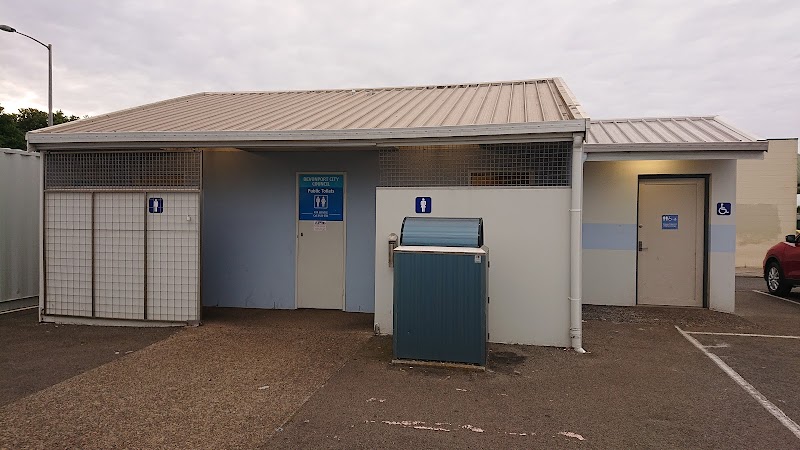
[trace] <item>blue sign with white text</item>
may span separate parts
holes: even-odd
[[[148,203],[148,209],[150,213],[163,213],[163,206],[164,202],[162,198],[158,198],[152,197],[154,198],[149,198]]]
[[[662,215],[662,229],[678,229],[678,215],[676,214],[674,215]]]
[[[344,176],[339,174],[300,174],[298,180],[298,202],[299,220],[328,221],[343,221],[344,193]]]
[[[732,211],[732,205],[733,204],[724,202],[722,203],[717,203],[717,215],[731,215]]]
[[[416,213],[420,214],[424,214],[431,213],[432,203],[432,197],[416,197],[415,204],[415,209]]]

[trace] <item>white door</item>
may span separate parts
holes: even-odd
[[[297,178],[297,227],[296,304],[298,308],[344,309],[345,277],[345,173],[300,173]]]
[[[639,184],[637,300],[638,304],[702,307],[703,293],[704,227],[705,184],[703,179],[676,179],[640,180]]]

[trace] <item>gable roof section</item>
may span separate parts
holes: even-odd
[[[291,141],[382,139],[448,136],[472,136],[584,131],[587,119],[580,105],[560,77],[531,80],[468,84],[408,87],[266,92],[198,93],[34,131],[27,135],[30,143],[67,142],[109,142],[116,139],[167,140],[190,139],[198,135],[213,135],[218,138]]]

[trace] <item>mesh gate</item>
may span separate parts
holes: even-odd
[[[530,143],[420,146],[381,149],[379,157],[380,175],[380,187],[480,186],[512,186],[569,187],[570,182],[572,142],[536,142]]]
[[[100,152],[60,152],[44,154],[44,281],[44,314],[117,319],[188,321],[199,319],[199,281],[201,152],[197,151]]]

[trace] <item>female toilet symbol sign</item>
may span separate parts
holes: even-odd
[[[732,206],[731,203],[723,202],[719,203],[717,203],[717,215],[731,215],[732,210]]]

